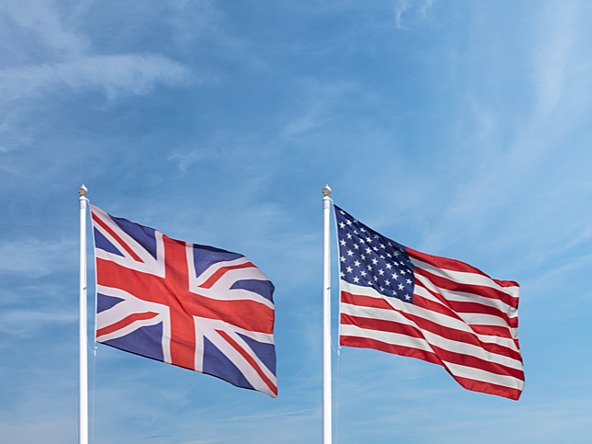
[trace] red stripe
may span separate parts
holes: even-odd
[[[479,269],[463,262],[458,260],[437,256],[427,254],[410,248],[406,248],[407,254],[411,257],[439,268],[455,271],[480,274],[481,275],[492,280],[502,287],[519,287],[519,284],[514,281],[494,279]]]
[[[354,305],[373,308],[377,308],[389,310],[394,310],[392,306],[386,300],[360,295],[355,295],[349,292],[341,291],[341,301],[347,303]],[[414,300],[413,305],[440,314],[448,316],[464,323],[464,321],[454,311],[447,307],[414,294]],[[513,340],[517,345],[517,342],[507,327],[479,325],[469,327],[477,334],[496,336]],[[399,312],[411,319],[413,316],[405,312]],[[437,331],[433,333],[442,334],[441,328]]]
[[[464,301],[454,301],[446,300],[446,302],[451,308],[453,310],[458,313],[473,314],[481,314],[499,318],[501,319],[512,328],[517,328],[518,324],[518,317],[509,317],[508,314],[495,307],[484,305],[478,302]]]
[[[104,335],[109,334],[130,325],[134,322],[144,320],[151,319],[157,316],[159,313],[151,312],[144,312],[142,313],[136,313],[132,314],[117,322],[109,325],[100,329],[97,329],[96,334],[97,337],[100,337]]]
[[[492,326],[478,325],[474,325],[476,326],[471,326],[472,330],[477,334],[483,335],[503,337],[504,338],[508,338],[508,332],[508,330],[504,327]],[[512,339],[516,347],[516,350],[520,351],[519,343],[518,339],[514,338],[513,336],[508,339]]]
[[[436,355],[425,351],[403,346],[397,346],[368,338],[363,338],[351,336],[340,336],[340,345],[361,348],[367,348],[374,349],[401,356],[415,358],[443,366],[450,375],[464,388],[473,391],[505,397],[514,400],[518,400],[521,394],[521,390],[476,380],[466,378],[453,375],[439,359]]]
[[[443,326],[431,320],[411,314],[397,311],[404,317],[414,323],[417,327],[390,320],[362,317],[341,313],[341,324],[352,324],[367,329],[401,334],[426,340],[429,344],[431,342],[425,338],[424,331],[435,334],[449,340],[464,344],[475,346],[487,352],[512,358],[522,362],[519,351],[497,344],[482,341],[473,333]]]
[[[518,308],[518,298],[512,296],[499,290],[489,287],[465,283],[452,280],[438,276],[426,270],[419,267],[414,267],[414,274],[418,274],[425,277],[437,287],[451,291],[469,293],[495,300],[499,300],[514,308]]]
[[[472,391],[501,396],[513,400],[519,400],[522,390],[490,383],[457,376],[453,377],[464,388]]]
[[[429,343],[423,332],[426,331],[437,335],[449,340],[464,344],[475,346],[487,352],[512,358],[522,363],[522,360],[519,352],[513,349],[497,344],[482,341],[473,333],[452,328],[445,327],[433,321],[407,313],[398,312],[403,316],[413,322],[417,327],[412,326],[394,321],[362,317],[342,313],[340,323],[345,325],[350,324],[356,325],[365,329],[402,334],[408,336],[425,339]]]
[[[278,392],[277,386],[269,379],[261,369],[256,361],[237,343],[224,331],[220,330],[215,331],[220,334],[244,359],[248,361],[251,366],[257,373],[275,396],[277,396]]]
[[[92,218],[95,223],[100,226],[111,235],[128,254],[135,260],[139,262],[143,262],[141,258],[135,254],[135,252],[104,222],[97,217],[95,213],[92,213]]]
[[[251,268],[256,268],[251,262],[246,262],[246,263],[234,266],[222,267],[215,272],[207,281],[203,283],[200,287],[208,289],[212,287],[223,275],[229,271],[238,269]]]
[[[442,326],[436,322],[402,311],[396,310],[384,300],[342,292],[341,297],[343,302],[364,307],[385,309],[395,311],[416,324],[417,326],[403,324],[398,322],[372,318],[359,317],[342,313],[340,321],[342,325],[352,324],[361,328],[400,334],[412,338],[422,338],[430,345],[434,353],[421,350],[417,350],[412,347],[390,344],[371,338],[341,337],[340,344],[358,347],[376,348],[383,351],[400,355],[414,357],[431,362],[436,362],[446,368],[446,362],[457,364],[472,368],[481,369],[502,376],[508,376],[521,381],[525,380],[523,369],[517,369],[482,358],[466,354],[446,350],[431,343],[425,339],[424,332],[430,332],[460,343],[466,343],[479,347],[486,352],[508,357],[523,362],[519,352],[500,345],[480,342],[477,336],[467,332]],[[520,390],[507,388],[493,384],[457,377],[447,368],[448,372],[464,387],[468,389],[507,397],[516,400]],[[414,303],[422,301],[426,305],[446,309],[438,304],[416,296]],[[509,330],[505,329],[504,336],[508,336]]]
[[[440,293],[427,288],[421,283],[416,281],[416,285],[421,287],[440,301],[442,305],[433,302],[417,294],[414,294],[414,305],[422,306],[431,310],[457,318],[465,322],[457,313],[469,313],[486,314],[497,317],[504,321],[510,327],[517,328],[518,324],[518,317],[511,318],[505,313],[497,308],[481,304],[477,302],[472,302],[467,297],[467,302],[452,301],[448,300],[445,296]],[[512,334],[505,335],[509,337]]]
[[[385,300],[367,296],[350,293],[345,291],[341,291],[341,302],[348,303],[353,305],[357,305],[365,307],[387,309],[393,310],[393,307]]]
[[[439,365],[443,365],[439,358],[434,354],[426,351],[408,347],[390,344],[370,338],[350,336],[341,335],[339,341],[340,345],[345,346],[376,349],[381,351],[402,356],[411,357],[419,359]]]

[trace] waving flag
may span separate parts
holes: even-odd
[[[467,389],[517,400],[520,396],[524,382],[523,366],[517,337],[518,317],[518,283],[493,279],[474,267],[456,260],[425,254],[397,243],[376,232],[335,206],[338,231],[340,262],[340,345],[376,349],[399,355],[417,358],[443,366],[461,386]]]
[[[153,229],[110,215],[91,204],[91,212],[94,231],[97,281],[97,312],[96,341],[139,355],[215,376],[237,386],[263,392],[277,397],[276,360],[273,334],[274,320],[273,285],[264,274],[242,255],[207,246],[192,244],[172,239]]]

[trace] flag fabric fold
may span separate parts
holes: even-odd
[[[335,206],[339,247],[340,281],[340,345],[375,349],[398,355],[417,358],[443,366],[461,386],[469,390],[496,395],[516,400],[520,397],[524,383],[524,374],[517,333],[518,323],[518,286],[517,282],[493,279],[478,269],[457,260],[425,254],[402,245],[378,233],[362,223],[340,208]]]
[[[276,361],[273,331],[275,314],[273,297],[274,287],[270,280],[243,255],[208,246],[188,243],[170,238],[156,230],[121,218],[111,216],[95,206],[90,205],[95,243],[97,290],[96,341],[132,353],[217,377],[236,386],[263,392],[273,397],[277,396]]]

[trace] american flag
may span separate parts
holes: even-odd
[[[170,238],[156,230],[108,214],[91,204],[91,213],[94,231],[97,285],[96,341],[119,349],[178,366],[215,376],[237,386],[263,392],[273,397],[277,396],[276,361],[273,333],[274,319],[273,285],[263,273],[242,255],[208,246],[192,244]]]
[[[469,390],[496,395],[516,400],[520,397],[524,383],[523,365],[517,336],[518,320],[518,286],[517,282],[493,279],[476,268],[456,260],[421,253],[391,240],[378,233],[335,206],[340,256],[340,345],[376,349],[398,355],[417,358],[443,366],[461,386]]]

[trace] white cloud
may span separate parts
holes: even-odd
[[[22,310],[10,309],[0,313],[0,331],[7,335],[19,337],[30,337],[35,332],[59,325],[63,325],[74,324],[78,322],[78,313],[74,310],[65,311],[29,310]]]
[[[85,37],[67,29],[63,22],[63,18],[57,8],[53,6],[53,2],[42,0],[32,0],[25,2],[0,2],[0,14],[4,14],[8,23],[17,26],[21,35],[29,38],[19,39],[20,50],[25,50],[40,46],[44,48],[47,57],[66,57],[80,55],[88,51],[89,43]],[[10,26],[6,27],[10,32]]]
[[[74,269],[78,259],[78,248],[76,242],[71,240],[53,241],[44,242],[36,239],[16,241],[10,241],[0,244],[0,273],[5,274],[26,274],[32,277],[39,277],[58,272]]]
[[[148,93],[158,84],[169,86],[186,84],[193,79],[189,70],[181,64],[161,55],[147,54],[143,55],[133,54],[114,55],[89,56],[66,62],[28,66],[0,70],[0,87],[4,100],[35,96],[66,90],[74,91],[97,90],[104,92],[110,99],[124,94],[140,95]]]
[[[399,0],[394,10],[395,16],[395,24],[398,29],[405,29],[404,23],[409,17],[413,16],[414,20],[418,18],[422,20],[426,18],[429,10],[433,4],[433,0]]]

